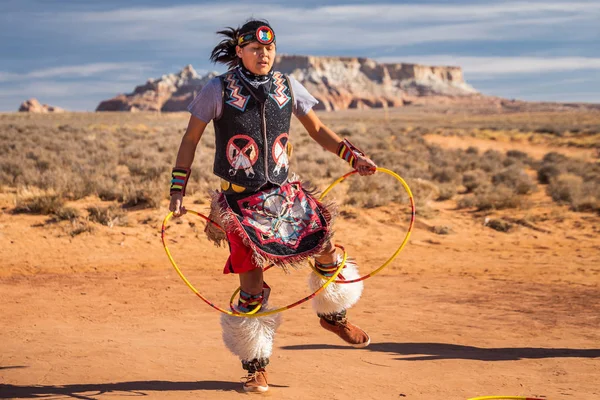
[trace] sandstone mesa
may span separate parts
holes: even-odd
[[[61,108],[45,104],[41,104],[36,98],[32,98],[25,101],[20,105],[18,112],[42,113],[61,113],[66,111]]]
[[[330,111],[336,110],[397,107],[407,104],[437,102],[443,103],[483,97],[472,87],[465,82],[461,67],[451,67],[429,66],[402,63],[396,64],[383,64],[367,58],[299,56],[295,55],[278,55],[275,62],[275,70],[292,75],[306,87],[320,102],[314,109]],[[185,111],[187,106],[205,84],[218,74],[213,71],[201,77],[190,64],[176,74],[164,75],[157,79],[150,79],[144,84],[136,87],[132,93],[121,94],[111,99],[103,101],[97,106],[96,111],[162,111],[166,112]]]

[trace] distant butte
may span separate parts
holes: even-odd
[[[478,92],[464,80],[462,68],[455,66],[429,66],[405,63],[380,63],[368,58],[277,55],[274,69],[293,76],[306,87],[320,102],[314,108],[318,110],[333,111],[338,110],[401,107],[407,105],[452,107],[473,112],[480,108],[495,112],[544,111],[559,111],[579,109],[600,110],[600,105],[587,103],[528,102],[485,95]],[[111,99],[103,101],[97,106],[96,111],[123,111],[132,112],[141,111],[170,112],[185,111],[187,106],[207,82],[219,74],[213,71],[201,77],[190,64],[176,74],[164,75],[157,79],[150,79],[144,84],[136,87],[132,93],[121,94]]]
[[[293,76],[305,86],[320,102],[314,109],[331,111],[335,110],[396,107],[415,102],[420,98],[428,97],[449,100],[459,97],[480,97],[476,90],[465,82],[460,67],[443,67],[412,64],[381,64],[366,58],[301,56],[293,55],[278,55],[276,59],[274,69]],[[185,111],[187,106],[204,85],[218,73],[212,72],[204,76],[199,76],[192,66],[188,65],[176,74],[164,75],[157,79],[150,79],[144,84],[136,87],[132,93],[122,94],[100,103],[95,111]]]
[[[42,113],[61,113],[66,111],[61,108],[45,104],[41,104],[36,98],[32,98],[25,101],[20,105],[18,112]]]

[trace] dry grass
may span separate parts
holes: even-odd
[[[348,112],[321,114],[322,119],[341,136],[350,138],[379,164],[400,174],[411,187],[420,216],[432,215],[431,202],[454,199],[459,207],[481,210],[527,207],[529,195],[537,190],[537,184],[531,176],[537,174],[537,180],[557,202],[569,204],[574,211],[599,211],[600,168],[598,164],[572,159],[550,152],[542,161],[535,161],[525,152],[512,150],[505,153],[494,150],[480,151],[475,147],[464,149],[445,149],[424,140],[426,134],[483,136],[497,140],[510,140],[527,132],[533,143],[570,138],[569,146],[600,146],[600,140],[590,141],[590,135],[598,139],[598,117],[591,114],[553,113],[549,114],[479,115],[429,113],[422,110],[407,109],[390,112],[384,120],[382,112]],[[122,208],[155,208],[168,199],[168,183],[178,147],[188,119],[186,114],[69,113],[61,115],[0,114],[0,186],[5,190],[20,191],[27,188],[35,188],[45,194],[34,198],[18,200],[15,211],[48,214],[59,220],[81,221],[74,231],[89,232],[85,221],[109,225],[123,222]],[[290,170],[321,188],[349,170],[347,165],[312,141],[298,121],[293,121],[290,135],[295,148]],[[354,177],[337,190],[336,196],[342,204],[363,207],[376,207],[392,202],[402,203],[408,201],[404,188],[391,178],[379,176],[375,178]],[[206,191],[218,187],[218,179],[211,173],[214,148],[214,130],[209,125],[197,152],[188,189],[189,202],[203,203]],[[111,203],[113,207],[88,210],[89,216],[82,217],[75,209],[64,208],[64,202],[83,198],[91,195]]]

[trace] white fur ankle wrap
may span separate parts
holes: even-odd
[[[332,314],[340,312],[353,306],[360,299],[363,288],[363,281],[349,284],[340,284],[332,283],[327,287],[312,300],[313,309],[319,314]],[[351,280],[359,278],[358,268],[354,261],[347,259],[344,267],[341,273],[346,280]],[[314,271],[310,274],[308,282],[310,290],[315,291],[327,281],[318,275]]]
[[[250,361],[254,359],[268,358],[272,355],[273,342],[276,330],[280,324],[281,320],[280,314],[276,314],[263,317],[252,318],[240,317],[235,317],[224,314],[221,317],[222,334],[223,340],[226,346],[231,352],[242,360]],[[268,307],[264,306],[260,311],[269,311]]]

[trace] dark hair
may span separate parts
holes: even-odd
[[[223,30],[215,32],[219,35],[225,36],[211,52],[210,60],[214,63],[219,63],[226,64],[230,69],[236,67],[241,63],[241,59],[236,55],[236,48],[240,34],[243,34],[254,31],[262,26],[267,26],[272,29],[267,20],[250,19],[242,26],[235,29],[229,26]]]

